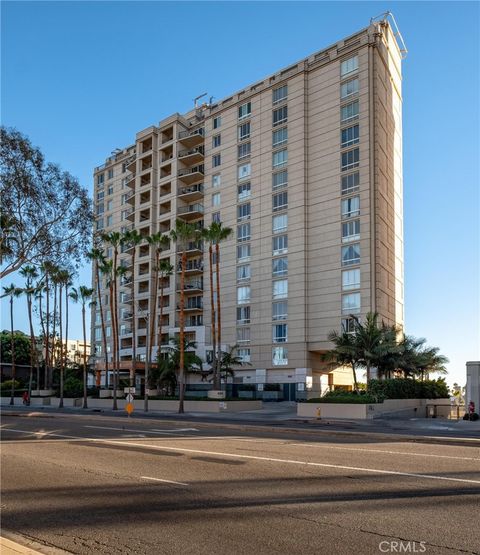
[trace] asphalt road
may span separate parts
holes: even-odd
[[[425,444],[392,439],[387,440],[294,433],[246,432],[222,429],[214,423],[191,426],[179,421],[131,421],[95,416],[45,416],[41,417],[9,416],[2,417],[2,533],[20,533],[28,538],[78,554],[108,553],[185,554],[366,554],[411,552],[435,554],[480,553],[480,447],[472,445]]]

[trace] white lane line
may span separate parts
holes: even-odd
[[[193,428],[182,428],[178,429],[171,430],[159,429],[152,429],[152,431],[161,432],[166,432],[170,433],[177,432],[183,432],[192,431],[197,432],[200,430]]]
[[[295,460],[265,457],[218,452],[190,449],[177,447],[155,446],[137,443],[107,440],[101,439],[93,439],[90,441],[102,443],[125,445],[143,448],[181,452],[220,456],[235,458],[272,462],[327,468],[358,471],[370,473],[411,477],[422,479],[432,479],[436,480],[476,484],[480,484],[480,480],[473,480],[432,475],[403,472],[368,468],[339,465]]]
[[[46,432],[26,430],[22,430],[9,428],[4,428],[3,431],[6,432],[12,432],[28,434],[43,437],[47,436],[48,437],[57,437],[75,439],[81,439],[77,436],[73,436],[61,434],[58,434],[54,432]]]
[[[169,480],[152,477],[145,476],[141,476],[140,478],[146,480],[150,480],[159,482],[172,484],[185,486],[189,486],[189,484],[187,483],[180,482]]]
[[[321,444],[314,444],[292,443],[286,443],[283,445],[290,446],[315,447],[320,447],[326,449],[340,450],[365,452],[372,453],[380,453],[398,455],[416,456],[425,457],[443,458],[450,459],[463,460],[480,461],[480,458],[470,457],[466,457],[443,455],[432,454],[416,453],[393,451],[375,449],[357,448],[352,448],[332,446],[328,446]]]
[[[194,430],[192,429],[166,430],[140,430],[125,428],[114,427],[98,426],[90,425],[86,425],[82,427],[93,429],[109,430],[131,432],[142,433],[146,433],[166,435],[176,435],[180,432]]]

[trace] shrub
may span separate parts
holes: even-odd
[[[2,392],[5,391],[10,391],[12,386],[12,381],[11,379],[5,381],[0,384],[0,388]],[[20,388],[21,387],[21,383],[19,380],[15,380],[14,387],[16,389]]]
[[[66,378],[64,384],[64,397],[77,398],[83,396],[83,381],[77,378],[71,376]]]
[[[381,396],[386,399],[401,399],[428,398],[433,399],[449,397],[448,388],[443,377],[436,380],[417,381],[410,379],[397,378],[381,380],[373,379],[368,383],[368,393],[377,396]]]
[[[475,421],[479,420],[480,416],[476,413],[469,414],[467,413],[463,416],[463,420],[474,421]]]
[[[383,397],[374,395],[367,393],[347,392],[338,390],[327,392],[323,397],[308,400],[305,402],[312,403],[338,403],[361,404],[370,404],[383,402]]]

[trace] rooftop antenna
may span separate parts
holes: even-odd
[[[195,109],[198,108],[198,100],[206,96],[207,96],[208,93],[207,92],[200,95],[195,98],[194,99],[194,107]]]
[[[391,11],[388,11],[381,14],[370,19],[370,24],[380,21],[386,21],[391,23],[393,34],[396,39],[402,58],[405,59],[408,53],[406,45],[402,36],[400,32],[396,21]]]

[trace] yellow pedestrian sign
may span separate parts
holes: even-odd
[[[126,404],[125,409],[129,416],[133,411],[134,409],[134,407],[133,403],[130,403],[130,402]]]

